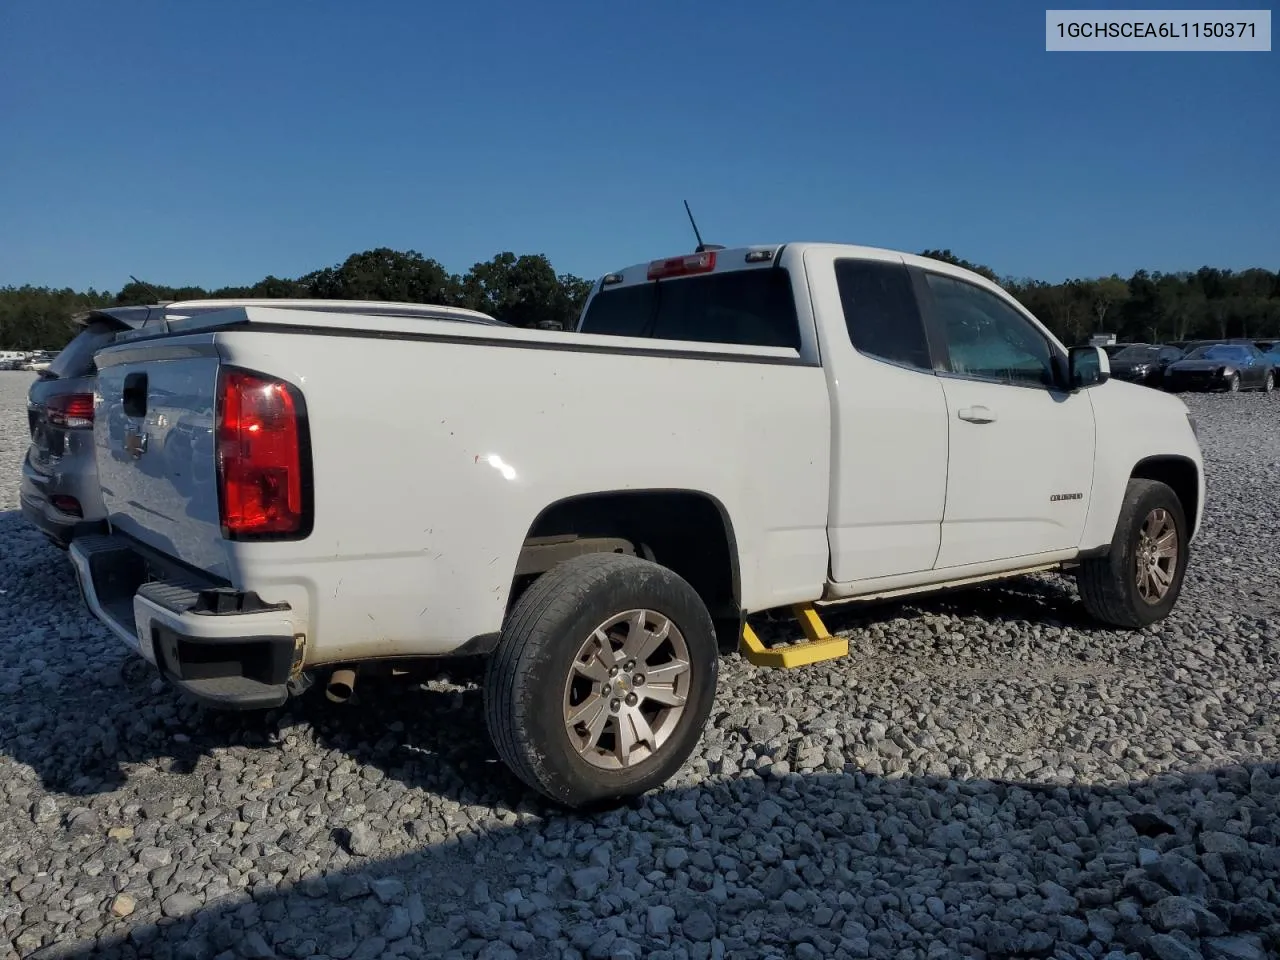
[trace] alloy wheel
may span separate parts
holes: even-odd
[[[1179,548],[1177,527],[1171,514],[1165,508],[1156,508],[1148,514],[1139,532],[1135,574],[1138,593],[1146,603],[1154,605],[1162,601],[1169,591],[1173,583],[1178,562]]]
[[[612,770],[626,769],[655,755],[670,738],[679,724],[690,692],[691,674],[690,652],[684,636],[670,618],[651,610],[635,609],[615,615],[595,629],[580,648],[571,665],[564,689],[563,716],[566,732],[576,753],[594,767]]]

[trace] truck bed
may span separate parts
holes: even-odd
[[[168,336],[137,339],[99,353],[102,415],[95,429],[105,499],[114,531],[201,573],[286,606],[295,633],[305,636],[307,663],[448,653],[500,628],[525,537],[549,506],[603,491],[697,490],[739,523],[740,594],[748,610],[814,599],[827,573],[829,399],[822,370],[794,349],[689,343],[481,326],[469,323],[248,307],[175,325]],[[227,537],[220,516],[215,426],[219,373],[230,368],[257,372],[287,382],[300,398],[306,427],[309,529],[302,537],[240,540]],[[139,385],[145,383],[145,411],[138,415]]]

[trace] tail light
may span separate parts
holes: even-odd
[[[224,536],[234,539],[302,537],[309,533],[309,485],[303,471],[309,469],[302,398],[295,388],[285,382],[245,371],[227,368],[220,370],[216,429],[219,502]]]
[[[80,503],[77,498],[67,495],[54,495],[49,498],[51,505],[61,512],[78,518],[83,518],[83,511]]]
[[[715,269],[717,256],[713,250],[699,253],[653,261],[648,266],[647,279],[653,280],[711,272]]]
[[[46,415],[48,422],[52,425],[66,429],[92,429],[94,414],[94,394],[76,394],[56,395],[46,402]]]

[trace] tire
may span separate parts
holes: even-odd
[[[1265,376],[1263,386],[1263,393],[1272,393],[1275,387],[1275,375],[1274,371],[1268,371]]]
[[[684,579],[657,563],[625,555],[592,553],[563,562],[537,579],[522,595],[509,616],[497,649],[489,659],[484,684],[486,724],[499,757],[525,784],[556,802],[573,809],[641,794],[667,782],[686,761],[699,740],[713,704],[718,674],[718,651],[712,620],[700,597]],[[606,663],[626,652],[640,612],[645,635],[660,636],[663,620],[670,621],[666,637],[629,672],[626,659],[618,659],[619,675],[610,680]],[[642,713],[651,737],[638,736],[634,751],[623,749],[621,725],[638,732],[630,718]],[[641,670],[676,669],[680,659],[689,666],[669,683],[649,683]],[[587,711],[597,702],[601,709],[570,731],[569,720],[574,710]],[[611,638],[607,655],[598,639],[603,631]],[[647,691],[662,692],[663,702],[640,696]],[[683,696],[682,710],[664,702]],[[588,668],[600,675],[591,680],[581,672]],[[601,724],[593,735],[590,722]]]
[[[1109,553],[1106,557],[1086,559],[1077,571],[1077,582],[1084,606],[1094,618],[1116,627],[1139,628],[1164,619],[1171,611],[1179,596],[1189,554],[1187,539],[1189,530],[1181,503],[1171,488],[1157,481],[1132,479],[1128,485]],[[1139,584],[1138,567],[1142,549],[1143,529],[1158,512],[1163,510],[1172,524],[1175,535],[1176,554],[1170,566],[1171,575],[1164,593],[1157,598],[1145,596]]]
[[[1239,392],[1241,387],[1240,377],[1239,374],[1234,374],[1228,379],[1227,386],[1228,392],[1235,393]]]

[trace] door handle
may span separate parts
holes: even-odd
[[[985,406],[976,405],[971,407],[961,408],[958,412],[958,417],[963,420],[974,423],[983,424],[994,422],[997,418],[995,413]]]

